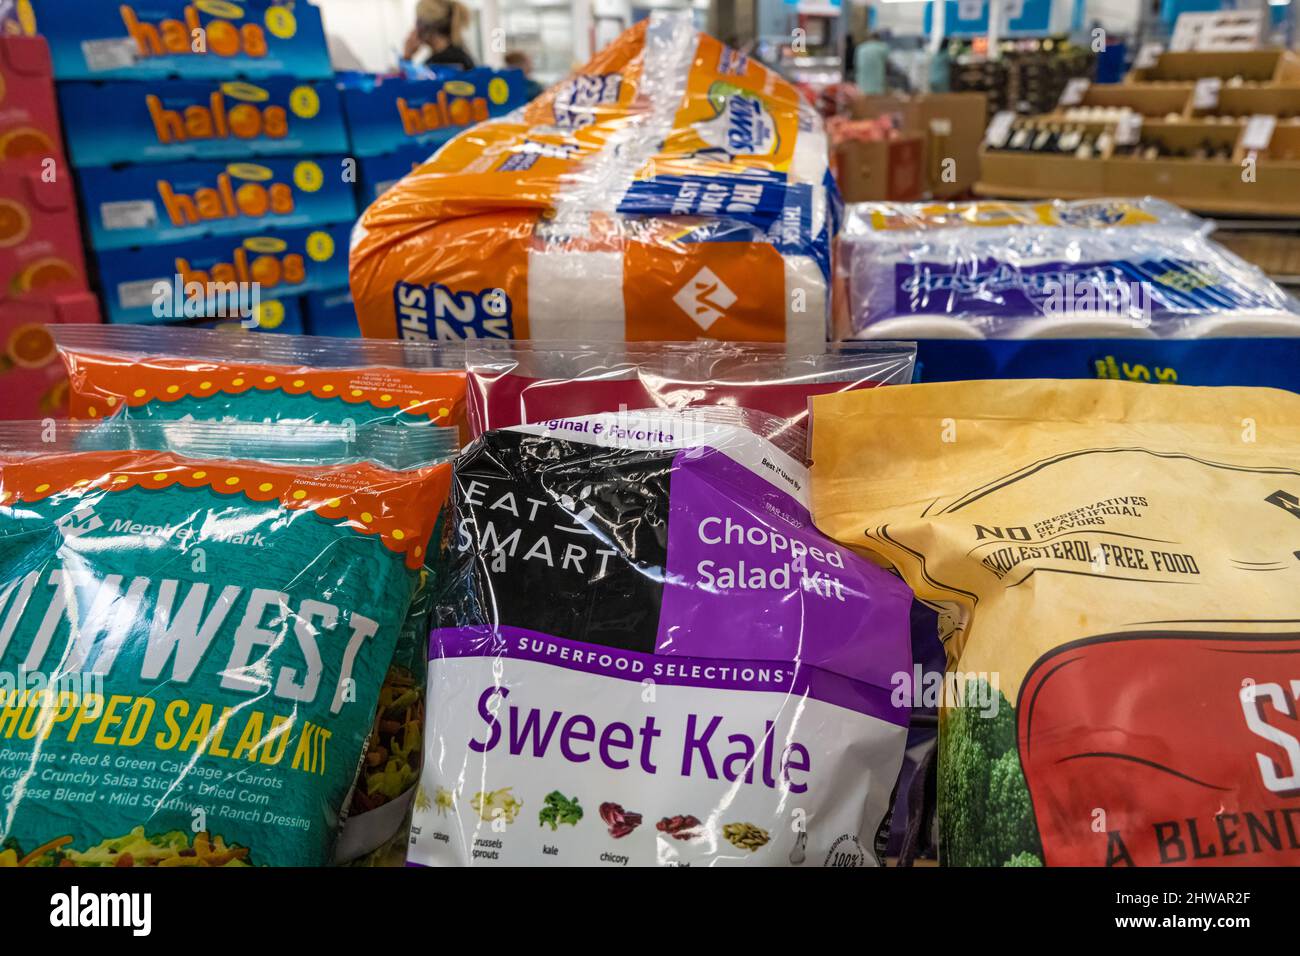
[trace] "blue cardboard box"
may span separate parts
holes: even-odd
[[[338,91],[332,82],[274,78],[256,81],[73,82],[60,84],[59,100],[71,161],[75,166],[100,166],[138,162],[173,162],[186,159],[219,159],[261,156],[345,153],[350,146]]]
[[[343,99],[355,155],[362,157],[384,156],[406,147],[420,146],[428,148],[429,152],[468,126],[509,112],[526,101],[524,76],[521,70],[497,70],[481,67],[454,75],[425,80],[385,79],[370,88],[354,86],[344,90]]]
[[[260,232],[252,236],[207,238],[186,243],[101,251],[98,255],[99,276],[110,321],[121,323],[148,323],[160,320],[154,309],[159,285],[170,286],[178,280],[183,284],[257,283],[259,295],[263,300],[343,287],[348,281],[348,249],[350,225],[340,224],[325,227]]]
[[[304,314],[302,304],[302,297],[289,296],[262,300],[254,311],[253,321],[233,316],[214,315],[206,318],[182,317],[152,318],[150,324],[226,330],[237,332],[244,330],[263,332],[277,332],[291,334],[305,334]]]
[[[407,146],[385,155],[359,159],[358,179],[361,195],[361,205],[367,206],[437,151],[438,145]]]
[[[256,316],[257,323],[250,328],[232,319],[215,319],[186,322],[186,326],[213,329],[229,329],[234,332],[242,328],[264,333],[305,334],[305,326],[301,299],[296,297],[263,300]]]
[[[350,289],[343,288],[314,292],[303,297],[304,320],[309,334],[326,336],[360,338],[360,330]]]
[[[329,79],[332,74],[320,11],[304,0],[124,0],[35,0],[36,28],[50,42],[56,80],[186,78],[291,76],[303,79]]]
[[[343,181],[344,156],[324,156],[308,158],[277,158],[248,162],[201,162],[78,170],[91,245],[98,250],[176,242],[214,236],[249,234],[270,228],[288,228],[355,221],[356,209],[352,183]]]

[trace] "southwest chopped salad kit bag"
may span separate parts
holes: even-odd
[[[1044,865],[1144,866],[1300,864],[1300,730],[1296,663],[1300,644],[1300,395],[1277,390],[1033,380],[933,384],[814,398],[813,497],[816,526],[841,543],[897,568],[922,600],[938,606],[949,670],[940,735],[938,782],[941,861],[954,865]]]
[[[279,456],[305,436],[304,455],[331,455],[376,460],[390,467],[409,468],[443,459],[459,445],[456,427],[464,425],[465,377],[461,348],[430,343],[362,341],[293,336],[269,336],[189,329],[110,326],[63,326],[54,331],[70,378],[73,416],[131,423],[136,441],[188,454],[193,433],[186,423],[194,419],[244,423],[241,444],[247,457]],[[336,854],[339,863],[361,858],[378,850],[401,829],[418,777],[425,688],[423,651],[429,620],[434,556],[426,553],[393,658],[382,685],[368,748]]]
[[[356,459],[356,449],[338,448],[336,432],[316,426],[170,423],[169,436],[186,430],[185,453],[146,448],[161,433],[134,423],[0,424],[0,670],[21,677],[0,700],[0,864],[21,866],[173,866],[320,865],[330,862],[386,678],[451,480],[449,461],[400,472]],[[386,434],[400,460],[408,430]],[[308,440],[314,427],[327,439],[325,455]],[[454,433],[442,429],[444,458],[454,446]],[[240,452],[250,436],[259,459]],[[276,428],[287,433],[277,447],[270,438]]]
[[[905,743],[908,711],[890,703],[891,675],[910,670],[909,591],[899,579],[819,535],[808,520],[808,474],[801,464],[747,428],[704,415],[651,411],[586,416],[487,432],[457,460],[447,571],[429,644],[429,704],[426,749],[408,859],[420,865],[876,865],[876,837],[885,819]]]
[[[819,116],[789,82],[748,56],[696,31],[690,14],[656,12],[624,33],[574,74],[506,117],[488,120],[458,135],[376,201],[364,214],[353,236],[350,279],[363,334],[374,337],[551,339],[572,336],[575,323],[591,327],[602,341],[711,339],[824,343],[829,306],[830,242],[837,228],[838,196],[828,170],[827,140]]]

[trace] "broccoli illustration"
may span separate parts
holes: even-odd
[[[938,802],[941,858],[947,866],[1042,866],[1042,848],[1016,745],[1015,710],[999,691],[996,715],[984,717],[975,702],[989,699],[990,690],[982,679],[967,686],[966,702],[945,712],[939,740]]]

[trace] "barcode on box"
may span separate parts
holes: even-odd
[[[84,59],[89,72],[101,72],[131,68],[136,65],[136,43],[131,37],[83,41],[81,45]]]
[[[118,301],[121,308],[130,309],[152,306],[159,297],[154,288],[160,285],[166,290],[164,294],[170,296],[172,288],[171,280],[165,277],[159,277],[154,279],[148,279],[119,283],[117,289]]]
[[[158,215],[156,205],[152,200],[131,200],[125,201],[102,203],[100,207],[101,219],[104,229],[109,231],[152,228],[158,223]]]

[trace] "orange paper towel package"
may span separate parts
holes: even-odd
[[[523,108],[460,133],[373,204],[354,230],[350,279],[363,334],[374,337],[555,339],[581,335],[593,341],[711,339],[808,343],[825,341],[831,245],[840,204],[827,168],[825,136],[820,119],[789,83],[748,56],[696,31],[688,14],[658,13],[634,26],[575,73]]]

